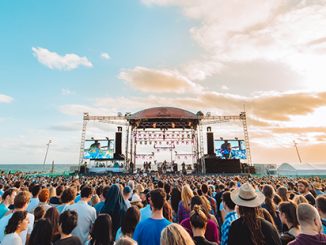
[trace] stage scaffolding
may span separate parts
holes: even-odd
[[[83,118],[83,123],[81,137],[79,161],[79,166],[83,165],[87,127],[88,121],[93,121],[121,126],[125,127],[125,165],[128,169],[130,162],[135,163],[138,157],[143,157],[138,155],[137,154],[137,144],[141,143],[156,146],[155,150],[160,149],[159,142],[170,142],[175,145],[177,141],[187,140],[192,146],[192,150],[191,155],[193,163],[200,163],[202,172],[205,173],[204,148],[204,127],[211,125],[236,121],[240,121],[242,125],[246,150],[247,163],[252,167],[252,162],[249,137],[247,122],[246,112],[242,112],[238,115],[222,116],[216,116],[209,113],[205,115],[201,112],[197,112],[196,116],[196,120],[191,120],[188,122],[185,120],[174,120],[169,121],[158,118],[154,123],[147,120],[142,121],[141,124],[137,121],[133,120],[133,114],[128,113],[123,116],[120,112],[118,116],[93,116],[88,113],[84,113]],[[149,137],[149,133],[145,133],[148,128],[157,138],[153,135],[151,139],[140,138],[142,134]],[[184,139],[180,138],[181,133],[183,135],[189,133],[191,138]],[[172,139],[172,131],[179,132],[179,137],[176,137],[177,133],[174,134],[175,139]],[[171,144],[170,146],[170,152],[174,151]]]

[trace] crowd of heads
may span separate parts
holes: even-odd
[[[129,175],[89,176],[29,177],[22,173],[10,174],[2,173],[0,184],[1,201],[0,208],[0,244],[9,244],[15,241],[22,242],[16,244],[64,244],[68,241],[72,244],[160,244],[164,245],[179,244],[239,244],[239,239],[246,239],[251,244],[294,244],[305,235],[314,235],[322,242],[326,228],[326,181],[317,177],[308,178],[235,176],[203,175]]]

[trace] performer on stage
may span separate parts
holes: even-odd
[[[235,155],[235,153],[232,149],[231,143],[227,143],[226,148],[223,152],[222,150],[222,154],[225,159],[234,159]]]
[[[229,144],[228,141],[229,140],[224,140],[224,142],[221,146],[220,149],[222,153],[223,151],[227,150],[227,145]]]

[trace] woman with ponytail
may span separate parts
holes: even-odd
[[[205,237],[206,228],[208,220],[207,215],[204,213],[199,205],[194,205],[193,209],[190,214],[190,222],[193,235],[193,239],[196,245],[217,245],[217,243],[208,241]]]
[[[283,227],[281,220],[279,216],[279,213],[275,204],[273,201],[273,199],[275,195],[274,188],[270,185],[264,185],[262,191],[265,196],[265,201],[263,205],[262,204],[262,208],[264,208],[269,212],[272,217],[278,231],[282,233]]]

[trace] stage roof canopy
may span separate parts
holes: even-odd
[[[153,107],[155,108],[150,108],[134,113],[127,117],[128,120],[131,125],[142,128],[189,128],[196,127],[199,121],[199,117],[195,114],[191,112],[179,108],[171,107]]]

